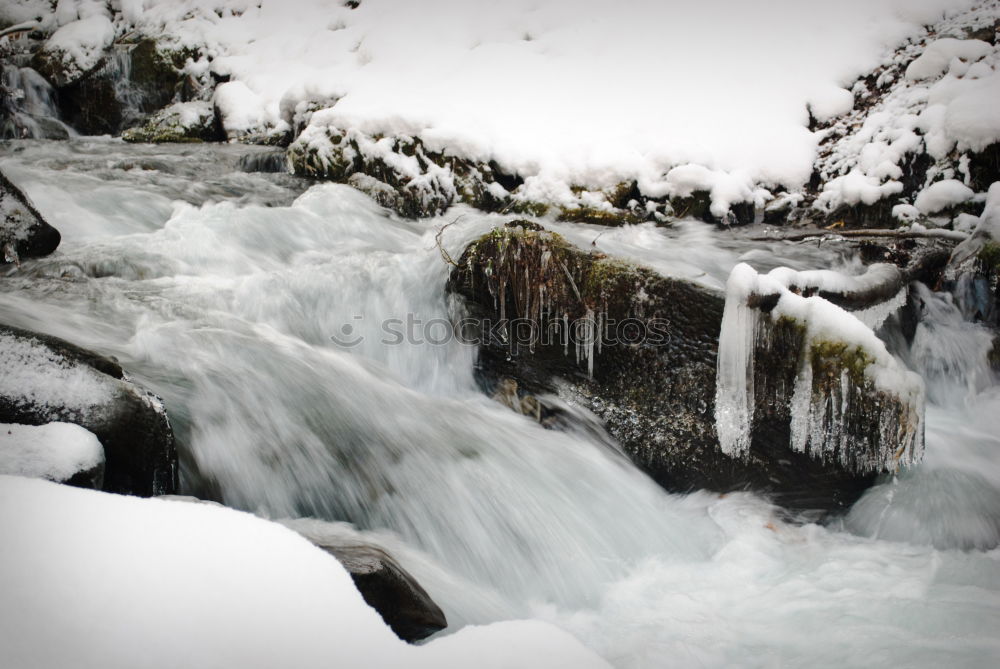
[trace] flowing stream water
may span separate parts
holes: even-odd
[[[633,467],[601,433],[549,431],[482,395],[474,381],[475,349],[445,338],[454,308],[443,291],[449,269],[434,239],[443,224],[442,245],[456,258],[467,242],[505,219],[459,208],[434,221],[401,221],[349,187],[239,170],[262,148],[239,146],[140,146],[89,138],[58,142],[23,140],[1,146],[0,166],[64,236],[55,255],[4,269],[0,282],[0,321],[60,336],[118,359],[138,380],[164,398],[179,439],[184,491],[273,518],[303,518],[315,530],[343,531],[342,521],[389,549],[447,612],[450,628],[524,616],[545,619],[570,631],[617,666],[985,666],[1000,657],[1000,393],[986,360],[993,339],[946,296],[921,290],[923,317],[911,347],[897,341],[894,350],[929,383],[926,462],[875,487],[845,516],[822,525],[791,522],[765,499],[750,493],[669,495]],[[813,244],[787,245],[742,242],[700,222],[681,222],[669,229],[646,225],[614,229],[555,223],[571,240],[721,289],[732,266],[858,269],[858,261]]]

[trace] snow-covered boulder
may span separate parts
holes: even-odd
[[[0,474],[42,478],[57,482],[99,489],[103,483],[104,463],[104,449],[94,434],[81,427],[70,423],[55,422],[37,426],[0,423]]]
[[[900,305],[906,274],[888,265],[875,266],[863,278],[847,279],[822,271],[774,279],[775,291],[744,293],[734,322],[730,297],[686,280],[663,276],[645,268],[577,248],[536,224],[520,221],[495,230],[470,244],[451,273],[448,290],[464,297],[471,315],[492,327],[469,335],[480,341],[480,373],[488,386],[511,377],[526,394],[554,393],[595,413],[634,462],[670,490],[751,488],[772,493],[786,506],[828,509],[849,505],[881,473],[919,459],[922,441],[922,388],[919,378],[900,368],[861,318],[873,325]],[[857,311],[854,316],[829,300]]]
[[[0,266],[27,258],[44,256],[53,252],[58,246],[61,240],[61,234],[43,219],[24,193],[0,172]]]
[[[122,139],[128,142],[162,143],[167,142],[216,141],[222,139],[222,134],[217,126],[214,108],[210,102],[200,101],[173,103],[157,112],[142,125],[125,130],[122,134]]]
[[[172,432],[161,402],[157,397],[130,381],[118,363],[57,338],[0,325],[0,422],[30,425],[42,425],[53,422],[74,423],[92,432],[104,447],[106,461],[103,490],[144,496],[173,493],[177,486],[177,459]]]
[[[115,36],[115,29],[109,17],[101,14],[96,14],[74,21],[60,27],[34,56],[32,66],[56,86],[60,88],[73,84],[95,69],[105,56],[105,52],[113,43]]]
[[[292,667],[296,669],[398,667],[425,669],[444,667],[606,669],[610,666],[569,634],[549,624],[535,621],[512,621],[467,628],[417,647],[400,641],[359,594],[346,570],[332,557],[286,527],[244,513],[212,505],[186,504],[100,493],[28,478],[0,476],[0,667],[95,668],[110,669],[197,667],[261,668]]]

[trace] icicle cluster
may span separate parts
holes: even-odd
[[[759,312],[748,305],[748,298],[758,290],[758,274],[747,264],[741,263],[733,269],[727,282],[727,296],[721,329],[718,354],[715,414],[717,431],[722,451],[733,457],[743,457],[749,452],[753,409],[753,365]]]
[[[922,457],[924,386],[920,376],[903,368],[872,331],[905,302],[905,290],[884,303],[853,315],[819,297],[803,297],[790,291],[787,286],[805,282],[805,278],[784,267],[761,276],[745,263],[734,268],[727,284],[727,297],[719,343],[716,400],[716,422],[721,451],[733,457],[746,457],[751,444],[754,404],[754,358],[758,339],[783,317],[803,326],[805,335],[790,403],[790,448],[825,461],[836,461],[849,470],[860,472],[895,470],[899,465],[914,463]],[[775,296],[779,299],[767,317],[751,305],[753,297]],[[837,366],[840,378],[814,378],[814,364]],[[833,353],[823,353],[823,345],[832,346]]]

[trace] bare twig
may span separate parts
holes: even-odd
[[[443,246],[441,239],[445,230],[459,221],[464,215],[460,215],[459,217],[441,227],[437,232],[435,236],[435,243],[440,253],[442,258],[446,263],[455,267],[459,267],[459,265],[451,256]]]

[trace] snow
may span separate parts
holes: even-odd
[[[559,667],[570,669],[609,666],[565,632],[543,622],[507,622],[468,628],[418,647],[402,643],[363,600],[345,569],[333,558],[284,526],[222,507],[119,496],[78,489],[35,479],[0,476],[0,591],[0,664],[6,667],[88,668],[177,667],[469,667]]]
[[[40,18],[54,19],[51,13],[52,7],[49,0],[5,0],[0,6],[0,26],[5,27],[36,20]]]
[[[871,104],[860,104],[823,132],[827,141],[815,167],[826,183],[814,206],[827,214],[844,205],[869,204],[902,194],[904,167],[914,155],[925,153],[933,159],[922,186],[927,187],[941,180],[960,180],[968,187],[971,183],[968,152],[979,152],[1000,139],[1000,116],[994,112],[1000,97],[1000,47],[978,40],[964,38],[969,31],[992,27],[1000,14],[1000,2],[987,0],[974,9],[935,21],[933,29],[941,38],[916,38],[902,45],[880,65],[874,85],[859,80],[854,89],[859,100],[872,100]],[[892,205],[912,203],[897,197]]]
[[[105,461],[103,448],[95,435],[82,427],[70,423],[54,422],[39,426],[32,426],[0,423],[0,474],[6,474],[49,479],[55,481],[66,481],[76,473],[91,470]]]
[[[260,98],[242,82],[234,81],[221,84],[216,88],[213,100],[221,115],[225,131],[229,137],[261,130],[264,118],[261,112]]]
[[[941,157],[956,147],[960,151],[981,151],[1000,138],[1000,116],[996,112],[997,103],[1000,99],[1000,73],[994,69],[987,75],[972,77],[967,72],[965,77],[959,78],[948,75],[930,90],[927,109],[921,114],[920,125],[927,135],[928,152],[935,157]]]
[[[921,32],[923,24],[970,5],[967,0],[850,0],[836,4],[795,0],[682,2],[533,0],[502,2],[367,0],[354,9],[321,0],[228,0],[184,0],[128,4],[134,26],[150,34],[167,34],[182,44],[205,45],[207,58],[190,66],[192,72],[210,71],[233,78],[222,89],[227,128],[242,131],[258,123],[284,130],[289,110],[311,100],[338,99],[328,114],[313,115],[312,124],[369,134],[420,136],[430,150],[444,149],[475,160],[495,159],[506,171],[529,177],[523,189],[527,198],[559,201],[571,183],[601,188],[634,177],[653,190],[673,187],[665,178],[672,168],[696,163],[708,170],[716,213],[737,197],[753,199],[757,184],[799,186],[809,178],[818,137],[807,130],[808,110],[822,119],[846,109],[851,95],[843,87],[876,63],[901,39]]]
[[[929,43],[923,53],[908,66],[905,72],[906,79],[917,81],[940,77],[948,71],[954,58],[966,61],[977,61],[992,52],[993,48],[989,43],[974,39],[964,40],[952,38],[943,38]]]
[[[871,205],[883,198],[899,193],[903,190],[902,184],[897,181],[890,180],[883,183],[880,177],[867,175],[859,170],[853,170],[847,174],[828,181],[824,186],[824,190],[817,199],[817,206],[826,210],[831,211],[845,205],[854,205],[860,203]]]
[[[914,202],[916,209],[925,214],[933,214],[950,207],[966,202],[974,196],[974,191],[960,181],[953,179],[947,179],[935,183],[926,188],[918,194]]]
[[[110,400],[113,380],[88,366],[72,362],[55,354],[39,341],[29,337],[20,337],[0,331],[0,396],[10,399],[15,406],[33,407],[54,412],[67,411],[81,415]]]
[[[115,35],[115,30],[110,19],[102,14],[97,13],[62,26],[50,37],[42,49],[61,61],[66,70],[66,79],[71,81],[94,68],[102,58],[104,50],[113,43]]]

